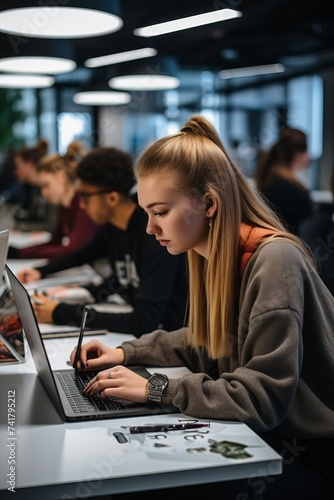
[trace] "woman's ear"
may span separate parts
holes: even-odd
[[[212,193],[208,192],[204,195],[204,199],[206,206],[206,216],[210,218],[213,218],[217,210],[217,200],[215,196]]]

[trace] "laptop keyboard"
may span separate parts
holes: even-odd
[[[57,372],[56,374],[61,385],[74,412],[79,414],[82,413],[101,411],[109,411],[123,409],[127,408],[123,400],[109,397],[105,399],[101,398],[100,393],[93,396],[84,396],[82,392],[87,383],[96,375],[89,372],[82,372],[78,373],[74,372]]]

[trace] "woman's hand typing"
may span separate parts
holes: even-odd
[[[111,397],[124,399],[139,403],[147,402],[147,390],[148,384],[147,379],[141,376],[124,366],[116,366],[100,372],[87,384],[83,392],[86,395],[93,395],[99,392],[102,398]]]
[[[125,358],[123,348],[111,348],[94,339],[81,347],[80,356],[77,368],[95,369],[99,369],[106,366],[110,368],[101,371],[88,383],[83,392],[86,395],[93,395],[99,392],[102,398],[110,397],[126,399],[135,402],[147,402],[147,379],[137,374],[128,368],[122,365]],[[75,348],[70,355],[70,359],[72,366],[75,360],[76,352],[77,348]]]

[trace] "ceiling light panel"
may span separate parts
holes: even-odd
[[[227,70],[221,70],[218,75],[223,79],[241,78],[246,77],[284,72],[285,70],[284,65],[277,63],[278,64],[273,64],[256,66],[240,68],[236,68]]]
[[[87,59],[84,63],[86,67],[94,68],[104,66],[111,65],[128,61],[151,57],[157,55],[157,50],[152,48],[145,48],[125,52],[117,53],[103,56]]]
[[[52,86],[54,83],[54,78],[50,76],[40,75],[20,75],[16,74],[12,75],[8,74],[0,74],[0,88],[13,88],[17,89],[30,88],[36,89],[37,88],[43,88]]]
[[[152,37],[174,32],[192,28],[205,25],[223,21],[230,19],[241,17],[242,13],[236,10],[225,8],[227,9],[216,10],[202,14],[178,19],[145,27],[135,29],[133,33],[138,36],[145,37]]]
[[[0,71],[23,73],[56,74],[60,74],[72,71],[76,68],[76,63],[73,61],[68,59],[53,57],[30,57],[13,57],[0,59]]]
[[[73,101],[77,104],[88,105],[123,105],[128,103],[132,100],[130,94],[124,92],[104,91],[84,91],[76,93],[73,97]]]
[[[111,33],[121,29],[123,22],[121,18],[113,14],[91,9],[64,7],[58,5],[51,7],[45,6],[44,3],[42,7],[37,7],[19,8],[7,10],[0,12],[0,31],[11,34],[44,38],[80,38],[94,36],[99,36]]]
[[[175,77],[163,75],[155,75],[139,74],[137,75],[127,75],[115,77],[110,79],[108,83],[111,88],[132,91],[151,91],[172,89],[177,88],[180,84],[179,79]]]
[[[117,65],[114,69],[113,77],[108,81],[108,85],[114,89],[129,91],[151,91],[173,89],[177,88],[181,84],[178,75],[178,65],[175,59],[169,56],[156,56],[155,58],[143,59],[135,61],[127,62]]]

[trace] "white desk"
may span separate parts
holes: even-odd
[[[15,273],[24,268],[33,268],[39,266],[41,266],[47,264],[47,259],[9,259],[8,258],[7,263],[11,270]]]
[[[11,228],[9,236],[9,244],[14,247],[20,249],[35,245],[49,242],[51,238],[51,233],[46,231],[22,231]]]
[[[90,265],[84,263],[84,265],[68,269],[54,273],[48,278],[44,278],[34,282],[29,283],[25,286],[29,289],[32,289],[41,287],[46,288],[50,287],[70,284],[74,283],[83,284],[91,283],[94,279],[100,281],[101,278]],[[47,259],[8,259],[7,263],[10,268],[15,274],[23,268],[33,268],[47,264]]]
[[[218,453],[209,452],[207,437],[196,431],[191,438],[184,439],[184,431],[166,433],[170,446],[166,451],[153,445],[157,442],[150,434],[131,435],[120,426],[141,425],[147,422],[177,422],[177,418],[190,418],[181,414],[163,415],[152,417],[134,417],[126,419],[112,419],[79,423],[63,423],[56,412],[37,376],[29,349],[25,363],[0,367],[0,392],[1,398],[0,417],[0,499],[14,498],[8,488],[9,459],[13,457],[15,461],[15,500],[55,500],[73,498],[87,498],[100,495],[162,488],[279,474],[282,468],[282,458],[243,423],[211,422],[210,438],[221,441],[228,440],[246,445],[251,457],[240,459],[226,458]],[[50,362],[53,368],[64,368],[70,352],[76,342],[75,338],[45,340]],[[15,441],[10,437],[7,422],[7,407],[8,393],[15,390]],[[121,341],[132,337],[121,334],[109,334],[101,337],[102,341],[114,346],[119,345]],[[129,442],[120,444],[112,434],[116,431],[123,431]],[[182,375],[185,371],[181,368],[163,369],[170,377]],[[185,451],[198,446],[206,448],[204,453]]]

